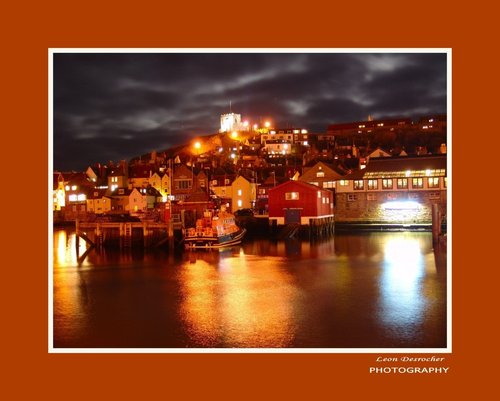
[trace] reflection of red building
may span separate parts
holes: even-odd
[[[271,225],[274,220],[279,225],[294,223],[299,223],[303,225],[310,225],[310,219],[314,219],[333,216],[333,194],[332,192],[307,183],[292,180],[284,183],[276,187],[269,190],[269,218]]]

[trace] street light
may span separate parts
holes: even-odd
[[[271,123],[268,121],[265,122],[265,127],[268,128],[270,127]]]
[[[201,143],[197,141],[194,145],[194,147],[197,151],[198,150],[201,148]]]
[[[231,135],[231,136],[233,139],[237,139],[238,135],[239,134],[235,131],[233,131]]]

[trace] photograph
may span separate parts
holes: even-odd
[[[431,353],[436,359],[452,350],[451,299],[451,169],[452,147],[451,116],[452,48],[53,48],[48,49],[49,195],[48,228],[48,329],[49,353],[377,353]]]

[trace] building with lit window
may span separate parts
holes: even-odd
[[[127,164],[123,161],[117,166],[110,166],[108,169],[107,182],[108,190],[108,194],[114,191],[118,188],[124,188],[128,187],[128,171]]]
[[[429,225],[432,221],[432,204],[438,204],[442,214],[446,215],[447,195],[447,160],[446,155],[392,158],[372,158],[364,170],[358,170],[337,181],[336,186],[336,211],[335,216],[336,222],[356,223],[405,224],[418,224]]]
[[[250,181],[244,177],[240,175],[233,181],[231,186],[232,188],[231,192],[232,196],[232,210],[233,212],[240,209],[247,209],[255,207],[256,197],[256,184]]]
[[[306,182],[324,189],[328,189],[332,191],[335,189],[336,182],[343,177],[343,176],[333,168],[334,167],[323,162],[318,162],[313,166],[309,168],[304,168],[303,175],[299,177],[298,181]]]
[[[106,189],[95,189],[90,191],[86,201],[87,203],[87,211],[91,213],[102,214],[110,212],[114,209],[115,205],[114,199],[110,196],[106,195]]]
[[[219,132],[222,133],[236,131],[245,131],[249,130],[249,124],[246,122],[242,122],[240,114],[232,113],[228,113],[226,114],[222,114],[220,118],[220,128]]]
[[[328,125],[327,130],[327,134],[334,137],[355,134],[370,133],[376,130],[393,130],[412,126],[412,120],[408,118],[401,118],[399,119],[395,119],[373,120],[353,122],[348,123],[332,124]]]
[[[309,225],[312,219],[332,217],[334,212],[333,197],[332,192],[301,181],[289,180],[269,190],[269,198],[268,202],[269,214],[269,221],[271,225],[284,225],[294,223],[304,225]]]

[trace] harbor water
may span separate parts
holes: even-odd
[[[147,349],[226,348],[296,348],[339,349],[380,348],[445,348],[447,339],[447,267],[446,252],[433,248],[431,232],[382,232],[337,234],[331,238],[315,242],[297,240],[273,241],[266,239],[248,239],[243,244],[228,249],[211,251],[125,250],[113,249],[91,250],[79,265],[77,258],[75,234],[71,229],[54,229],[52,274],[53,344],[54,348],[143,348]],[[80,241],[80,255],[85,252],[85,241]]]

